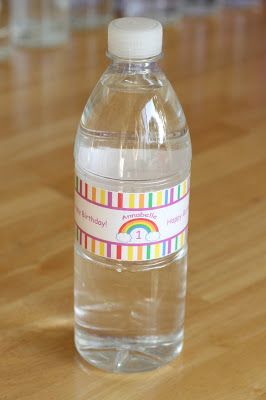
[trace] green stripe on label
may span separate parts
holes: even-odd
[[[150,259],[150,246],[147,246],[146,258],[149,259]]]
[[[178,235],[175,240],[175,250],[177,250],[178,246]]]
[[[180,185],[178,185],[178,200],[180,197]]]
[[[76,177],[76,189],[78,192],[78,177]]]
[[[152,207],[152,202],[153,194],[151,193],[149,193],[148,200],[148,206],[151,207]]]

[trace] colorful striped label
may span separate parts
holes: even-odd
[[[186,242],[187,238],[189,195],[189,177],[174,187],[164,189],[154,192],[137,193],[117,192],[96,187],[76,175],[75,194],[75,206],[76,238],[80,245],[87,251],[103,257],[127,261],[139,261],[157,259],[173,253],[181,249]]]

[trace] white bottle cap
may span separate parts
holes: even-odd
[[[108,52],[112,55],[126,59],[143,59],[153,57],[160,54],[162,51],[162,35],[163,37],[162,25],[157,21],[152,19],[140,17],[124,17],[126,18],[121,18],[111,21],[108,27]]]

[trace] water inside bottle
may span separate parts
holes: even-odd
[[[167,362],[177,355],[182,350],[187,266],[187,248],[185,239],[185,245],[178,253],[156,260],[137,262],[110,260],[86,252],[77,242],[75,248],[75,300],[76,346],[83,357],[100,368],[113,371],[129,372],[153,369]],[[189,134],[186,129],[172,135],[172,151],[169,159],[169,152],[152,149],[136,155],[136,149],[125,148],[122,152],[121,148],[99,146],[92,151],[88,143],[91,139],[97,137],[97,133],[87,130],[81,126],[79,130],[79,141],[76,167],[78,175],[91,184],[109,190],[131,192],[155,191],[172,186],[182,181],[188,173],[188,161],[190,157]],[[174,159],[176,160],[174,167],[178,173],[167,178],[160,177],[169,172]],[[136,156],[142,173],[136,181]],[[120,180],[123,160],[127,167],[123,174],[128,179]],[[150,167],[150,162],[158,166],[158,172]],[[105,137],[108,133],[97,132],[100,138]]]
[[[181,351],[183,343],[183,327],[184,319],[187,263],[186,256],[186,248],[181,249],[177,255],[155,262],[143,263],[117,262],[113,260],[106,262],[87,254],[76,244],[75,261],[75,304],[76,344],[79,351],[85,359],[103,369],[120,372],[142,371],[156,368],[169,361]]]

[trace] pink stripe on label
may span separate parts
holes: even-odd
[[[171,188],[170,193],[170,203],[172,204],[174,200],[174,188]]]
[[[111,207],[112,207],[112,192],[108,192],[108,206]]]
[[[88,198],[88,185],[89,184],[85,183],[85,198]]]
[[[168,254],[171,253],[171,240],[172,239],[168,240]]]
[[[111,244],[109,243],[107,243],[107,257],[111,257]]]

